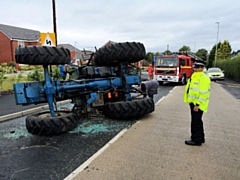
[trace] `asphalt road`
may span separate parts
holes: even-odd
[[[1,123],[0,127],[1,141],[0,150],[1,148],[0,165],[0,179],[6,179],[43,180],[54,179],[52,180],[63,179],[74,170],[95,153],[121,131],[122,129],[130,127],[136,121],[131,121],[123,122],[125,121],[118,122],[107,119],[103,120],[103,119],[82,120],[82,123],[75,129],[67,133],[56,136],[47,137],[35,136],[28,133],[25,128],[25,116],[14,120]]]
[[[63,179],[89,158],[121,131],[126,128],[132,127],[130,126],[138,120],[130,121],[115,121],[110,119],[94,118],[90,120],[88,119],[83,119],[79,126],[75,129],[65,134],[48,137],[30,135],[25,128],[25,117],[15,119],[0,123],[0,142],[1,140],[0,148],[1,152],[0,161],[1,161],[0,168],[0,179],[7,179],[42,180],[55,179],[53,180]],[[162,97],[167,95],[174,85],[167,84],[169,85],[160,86],[158,90],[159,94],[155,97],[154,101],[157,102]]]
[[[2,95],[0,98],[0,116],[6,115],[17,112],[33,108],[40,106],[47,105],[45,104],[32,105],[24,106],[20,105],[16,105],[15,98],[14,94],[10,94],[6,95]]]
[[[234,81],[230,79],[226,79],[223,81],[217,81],[215,82],[221,84],[222,87],[230,94],[235,98],[240,100],[240,82]]]

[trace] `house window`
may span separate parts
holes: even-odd
[[[24,47],[24,41],[18,41],[18,47]]]

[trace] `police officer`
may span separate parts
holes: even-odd
[[[184,102],[188,103],[190,105],[191,113],[191,140],[186,140],[184,144],[196,146],[200,146],[205,142],[205,138],[203,124],[202,118],[203,112],[207,112],[208,110],[208,106],[210,94],[210,84],[211,82],[208,76],[203,72],[204,70],[205,62],[203,61],[196,61],[194,64],[193,69],[194,67],[194,72],[191,77],[188,81],[184,92]]]

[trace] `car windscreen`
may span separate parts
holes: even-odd
[[[167,58],[163,57],[165,58],[159,57],[158,57],[156,61],[156,64],[154,65],[159,66],[177,66],[178,64],[178,59],[174,57],[165,57]]]
[[[222,72],[221,69],[217,68],[210,68],[210,70],[209,68],[207,72]]]

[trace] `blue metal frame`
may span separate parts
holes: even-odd
[[[89,80],[89,79],[84,82],[79,83],[74,81],[52,81],[49,74],[47,65],[43,65],[45,81],[41,82],[20,83],[14,84],[14,87],[16,104],[29,105],[27,104],[40,103],[47,102],[49,106],[50,112],[52,117],[55,116],[54,105],[54,95],[61,97],[64,92],[70,94],[77,91],[79,95],[86,94],[90,94],[90,98],[86,101],[90,105],[93,101],[98,99],[97,91],[103,91],[118,88],[122,88],[124,92],[127,102],[132,100],[131,92],[135,89],[131,85],[140,85],[141,79],[139,74],[131,75],[128,74],[128,63],[121,63],[120,68],[121,66],[121,75],[117,77],[109,77],[105,79],[100,79],[94,78]]]
[[[52,117],[55,116],[54,108],[53,103],[54,88],[53,88],[50,77],[48,71],[48,66],[46,65],[42,66],[44,67],[44,74],[45,80],[44,91],[47,98],[50,111]]]

